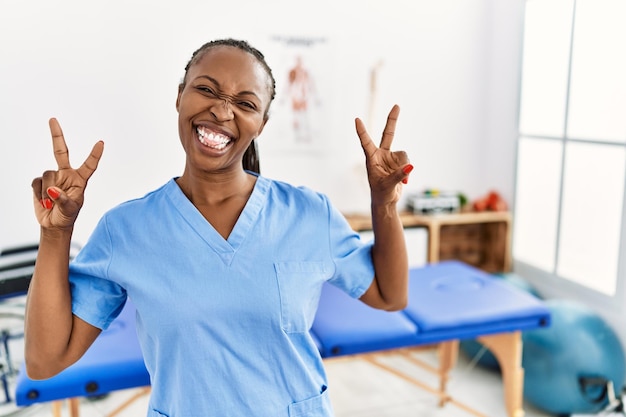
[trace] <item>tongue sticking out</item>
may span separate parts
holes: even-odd
[[[224,135],[207,130],[202,127],[198,127],[197,132],[199,141],[204,145],[211,148],[219,150],[224,149],[230,142],[230,138]]]

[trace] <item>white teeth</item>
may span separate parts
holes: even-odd
[[[224,149],[230,142],[230,138],[224,135],[217,133],[209,131],[205,131],[204,127],[197,127],[197,131],[198,137],[201,143],[208,147],[215,149],[220,150]]]

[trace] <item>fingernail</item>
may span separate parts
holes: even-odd
[[[403,173],[408,174],[414,169],[413,165],[409,164],[403,168]]]
[[[408,182],[408,178],[404,178],[402,181],[403,184],[407,184]]]
[[[51,187],[50,186],[47,190],[47,194],[53,199],[57,199],[58,198],[60,194],[58,191]]]
[[[41,199],[39,201],[42,206],[42,207],[46,208],[45,203],[44,205],[44,201],[45,200]]]
[[[53,201],[48,198],[46,198],[43,200],[43,204],[45,208],[49,210],[52,209],[53,205]]]

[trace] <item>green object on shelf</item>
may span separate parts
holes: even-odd
[[[462,207],[466,205],[468,201],[468,199],[466,195],[462,193],[458,193],[459,203],[460,207]]]

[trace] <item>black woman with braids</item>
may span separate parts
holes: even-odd
[[[28,294],[25,330],[25,356],[28,375],[34,379],[50,378],[78,360],[130,299],[136,309],[138,335],[152,386],[147,417],[235,416],[276,417],[332,416],[323,364],[315,344],[309,334],[323,282],[328,282],[377,309],[398,310],[406,306],[408,273],[406,247],[396,205],[412,168],[404,151],[390,151],[399,112],[398,105],[391,109],[379,145],[373,142],[360,119],[355,119],[356,133],[364,150],[371,195],[371,205],[375,242],[363,242],[325,195],[305,187],[297,187],[261,176],[255,146],[264,128],[275,93],[275,79],[262,54],[243,40],[223,39],[206,43],[194,53],[185,70],[176,100],[180,140],[186,156],[184,172],[143,197],[117,205],[105,214],[78,255],[70,263],[69,252],[74,223],[83,204],[85,187],[99,164],[105,143],[97,142],[81,167],[71,167],[68,150],[60,125],[54,118],[49,121],[56,166],[32,181],[36,217],[40,227],[39,254]]]

